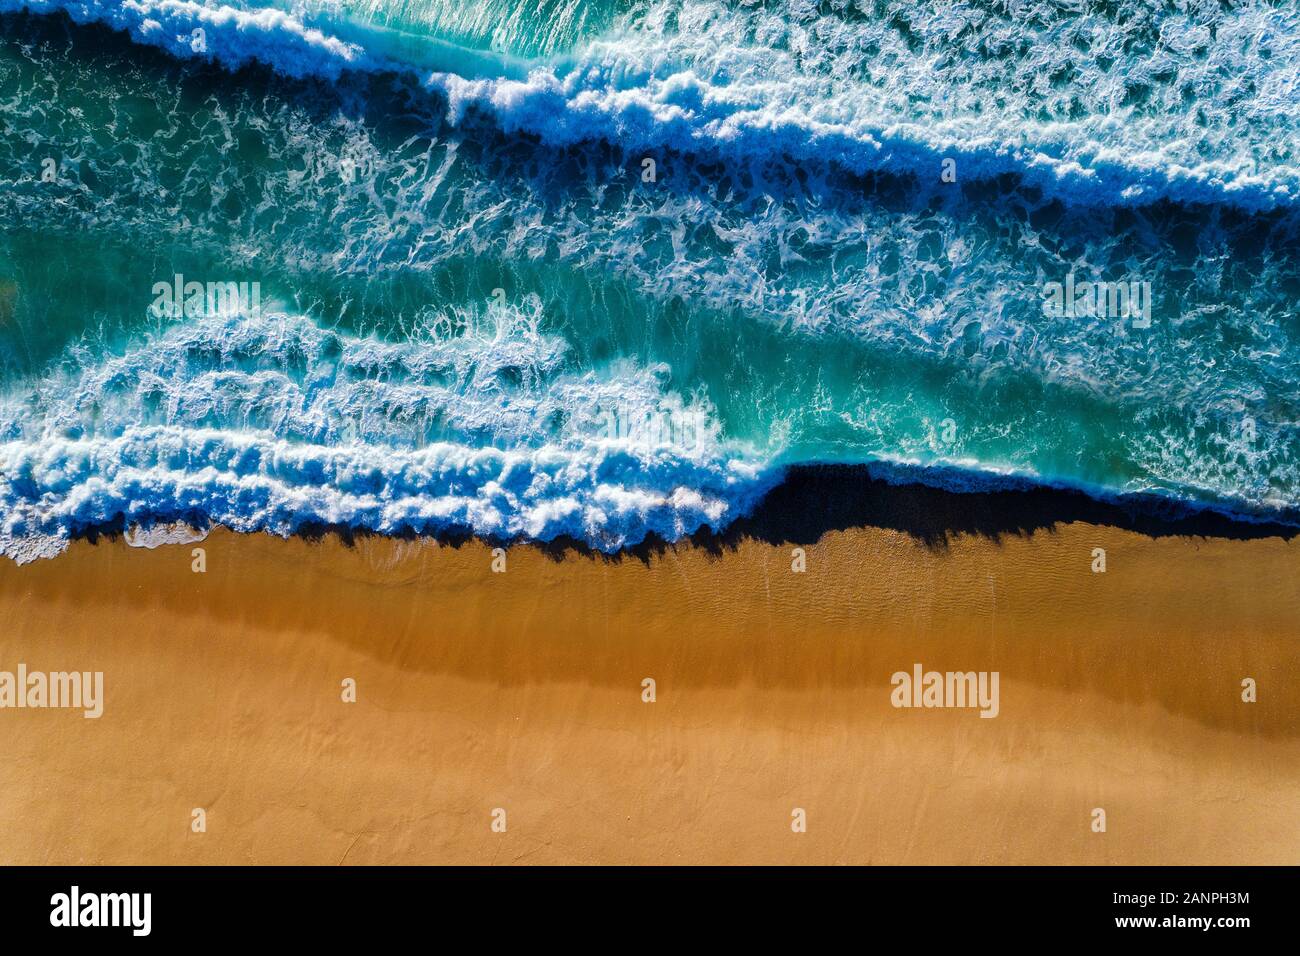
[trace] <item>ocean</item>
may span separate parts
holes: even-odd
[[[603,552],[723,528],[751,511],[794,465],[857,464],[897,480],[971,491],[1047,484],[1300,526],[1300,14],[1295,0],[771,0],[219,3],[215,0],[0,0],[0,552],[20,562],[59,553],[73,537],[101,530],[219,526],[284,535],[330,527],[397,535],[471,533],[491,539],[574,540]]]

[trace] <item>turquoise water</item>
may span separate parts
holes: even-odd
[[[1107,493],[1150,491],[1244,515],[1292,519],[1300,502],[1300,16],[1294,3],[670,2],[186,4],[0,0],[0,413],[0,550],[19,560],[53,553],[87,527],[185,522],[284,533],[328,523],[392,533],[458,529],[505,537],[573,536],[605,550],[728,524],[755,504],[789,464],[902,461],[913,478],[977,488],[1005,473]],[[1144,314],[1057,314],[1044,307],[1044,288],[1068,279],[1142,286],[1151,304]],[[257,301],[209,299],[208,284],[256,283]],[[203,289],[191,310],[169,308],[177,275]]]

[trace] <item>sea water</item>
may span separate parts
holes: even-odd
[[[976,490],[1007,475],[1109,495],[1144,491],[1253,518],[1295,521],[1300,494],[1300,16],[1294,2],[743,0],[218,3],[214,0],[0,0],[0,551],[20,560],[56,553],[89,528],[181,523],[285,534],[325,525],[395,534],[455,531],[505,538],[574,538],[603,551],[726,525],[752,508],[792,464],[891,462],[891,475]],[[1112,308],[1115,289],[1138,289],[1143,308]]]

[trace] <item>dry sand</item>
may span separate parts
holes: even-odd
[[[0,710],[0,863],[1300,863],[1300,541],[1157,538],[1077,523],[999,541],[967,534],[938,549],[888,529],[832,532],[807,550],[807,573],[791,573],[791,548],[749,541],[719,557],[686,545],[645,561],[570,556],[559,562],[526,545],[509,550],[507,572],[492,573],[488,546],[364,539],[352,546],[216,532],[201,544],[134,550],[120,540],[76,543],[63,557],[22,567],[0,563],[0,669],[103,670],[107,703],[99,721],[64,710]],[[910,710],[891,707],[889,676],[920,661],[927,669],[1000,671],[1000,716],[981,720],[973,710]],[[1093,547],[1107,549],[1108,572],[1091,573]],[[191,572],[191,547],[205,548],[207,573]],[[1240,700],[1244,677],[1258,681],[1258,703]],[[207,832],[191,832],[191,809],[206,808]],[[341,701],[341,681],[356,679],[358,701]],[[807,833],[792,832],[792,809],[806,810]],[[506,809],[506,833],[491,831],[493,808]],[[1092,809],[1105,808],[1107,832],[1092,832]],[[645,677],[657,681],[657,701],[641,701]]]

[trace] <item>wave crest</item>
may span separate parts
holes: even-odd
[[[211,7],[189,0],[0,0],[0,10],[66,11],[76,22],[101,21],[181,57],[206,56],[236,68],[257,60],[289,75],[337,78],[343,70],[414,70],[449,101],[453,117],[475,107],[511,131],[527,131],[556,146],[601,138],[629,149],[704,150],[747,160],[766,155],[834,162],[855,173],[888,172],[938,181],[942,160],[956,160],[962,179],[989,179],[1011,174],[1069,203],[1135,205],[1164,200],[1231,204],[1256,211],[1293,206],[1300,197],[1300,162],[1293,149],[1300,118],[1300,13],[1253,3],[1229,12],[1213,5],[1149,19],[1140,28],[1090,12],[1065,20],[1041,11],[1025,23],[1004,14],[969,18],[957,7],[941,18],[907,4],[885,5],[884,17],[847,17],[847,7],[826,14],[799,3],[758,10],[707,0],[683,0],[640,7],[607,35],[571,55],[531,64],[483,57],[435,38],[395,39],[391,32],[352,21],[320,23],[273,8]],[[951,19],[964,24],[954,35],[923,24]],[[957,54],[967,48],[988,53],[975,61]],[[195,29],[206,31],[201,49],[195,49]]]
[[[561,371],[562,344],[537,332],[535,317],[501,308],[485,317],[487,329],[456,324],[456,335],[390,343],[323,330],[302,316],[213,317],[176,327],[121,355],[85,364],[76,361],[0,402],[0,552],[20,561],[58,551],[80,531],[105,525],[121,528],[181,522],[287,535],[314,525],[343,526],[389,534],[470,531],[487,537],[550,540],[566,535],[608,552],[636,544],[652,533],[674,540],[703,526],[718,528],[746,510],[771,482],[760,459],[720,440],[706,408],[663,390],[667,370],[624,367],[612,379]],[[686,420],[690,434],[643,428],[645,422]]]

